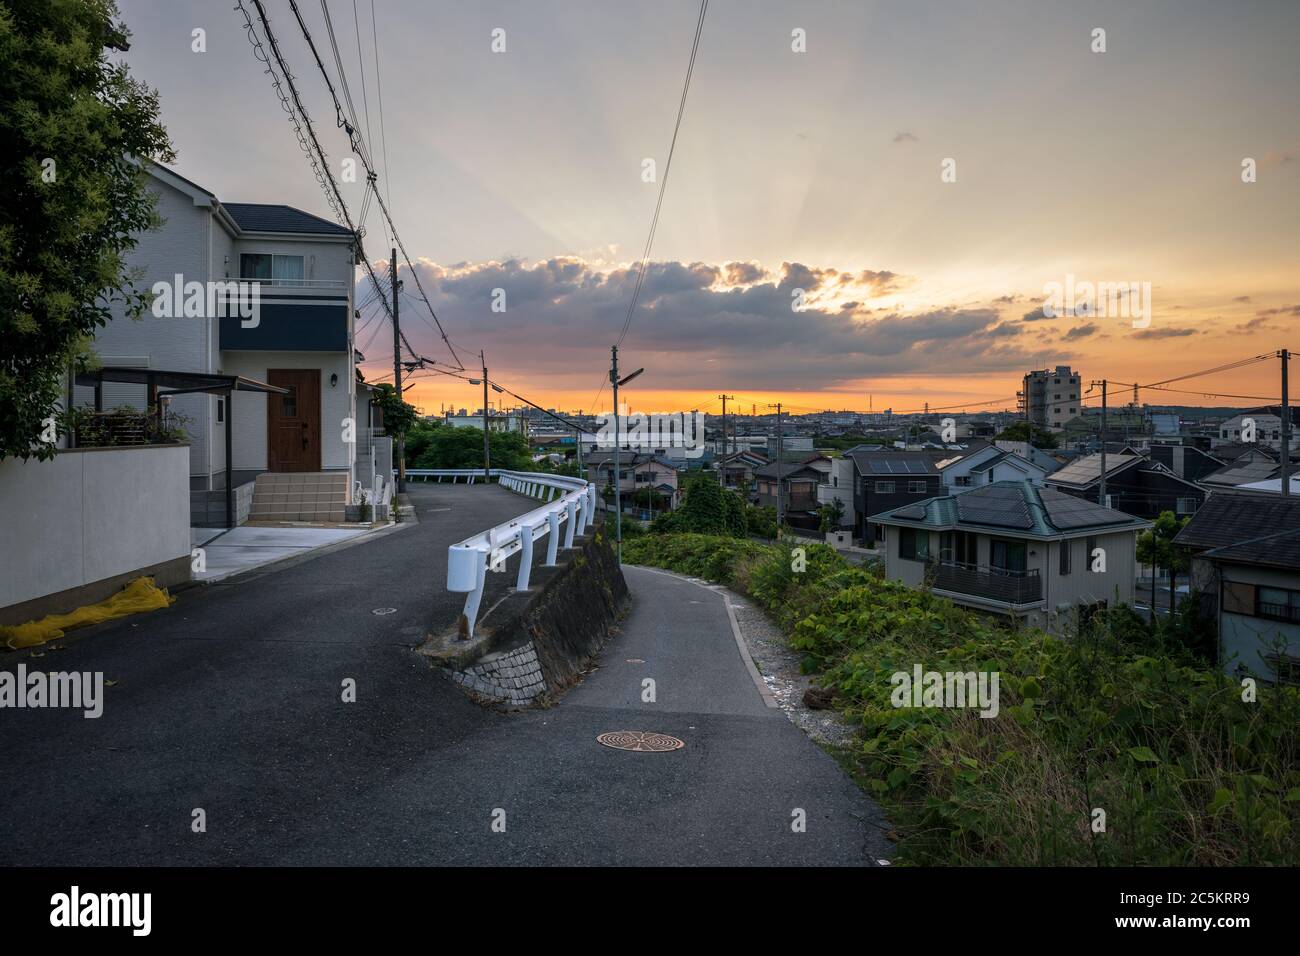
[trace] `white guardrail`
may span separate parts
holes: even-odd
[[[548,538],[545,566],[555,566],[559,547],[572,548],[575,534],[583,532],[594,524],[596,501],[595,485],[579,478],[534,472],[521,472],[491,469],[490,474],[500,485],[527,497],[542,499],[545,503],[531,511],[450,546],[448,552],[447,589],[455,593],[467,593],[463,613],[467,623],[467,637],[472,636],[484,589],[487,570],[504,570],[506,559],[517,553],[521,554],[515,589],[524,591],[528,588],[535,542]],[[464,480],[469,484],[484,480],[482,469],[407,469],[406,479]],[[564,542],[560,542],[560,525],[565,527]]]

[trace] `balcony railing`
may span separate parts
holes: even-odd
[[[1042,601],[1041,581],[1037,570],[1017,571],[952,561],[932,559],[929,563],[935,589],[970,595],[997,602],[1015,605],[1033,604]]]
[[[237,280],[228,280],[246,283],[257,283],[262,286],[279,288],[288,287],[312,290],[346,290],[349,283],[345,280],[313,279],[268,278],[250,277],[242,277]]]

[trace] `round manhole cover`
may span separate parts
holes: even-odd
[[[684,742],[678,738],[655,732],[631,731],[618,731],[601,734],[596,739],[600,744],[615,749],[644,752],[664,752],[684,748]]]
[[[377,608],[372,610],[372,614],[379,616],[384,616],[390,614],[395,613],[397,608],[385,607],[383,608]]]

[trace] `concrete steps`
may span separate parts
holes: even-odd
[[[347,472],[262,473],[256,477],[249,520],[265,521],[344,522],[348,496],[348,483]]]

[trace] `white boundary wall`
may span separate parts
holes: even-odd
[[[190,448],[186,445],[148,445],[60,451],[52,461],[6,459],[0,462],[0,594],[0,608],[190,556],[189,505]]]

